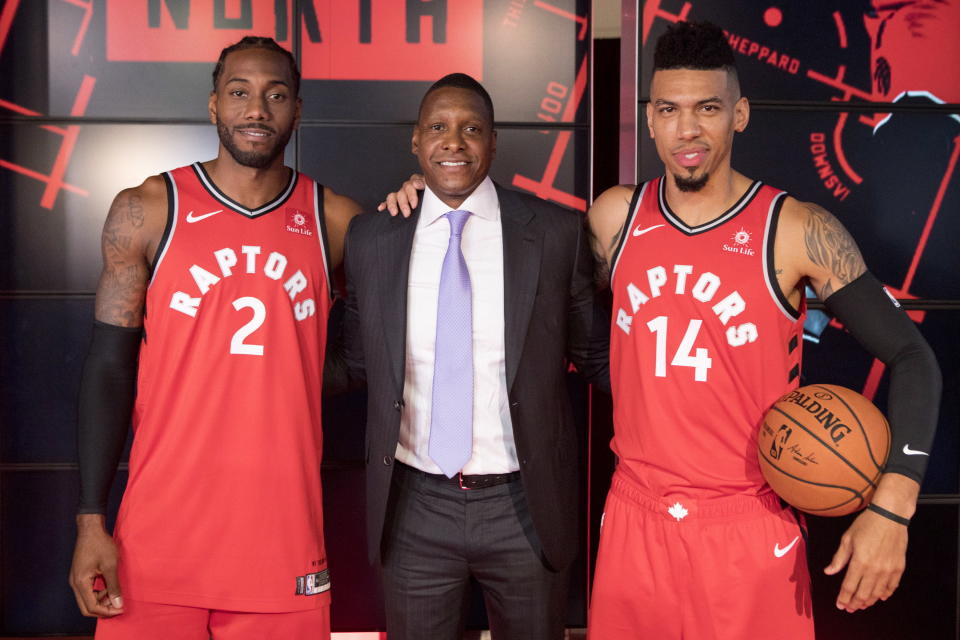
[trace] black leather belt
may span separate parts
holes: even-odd
[[[520,471],[503,474],[465,475],[459,473],[450,478],[443,474],[428,473],[400,462],[396,460],[396,466],[405,472],[421,476],[441,484],[451,484],[465,490],[481,489],[509,483],[520,479]]]

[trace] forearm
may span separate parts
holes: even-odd
[[[906,313],[892,302],[876,279],[867,272],[825,300],[827,307],[845,326],[866,350],[888,365],[890,372],[887,414],[892,434],[890,453],[885,471],[907,477],[918,483],[922,481],[931,449],[938,419],[942,382],[939,368],[932,351]]]
[[[82,372],[78,413],[78,456],[80,476],[80,502],[78,512],[82,514],[102,514],[106,512],[109,491],[125,444],[134,402],[138,356],[141,329],[122,327],[96,322],[89,352]]]

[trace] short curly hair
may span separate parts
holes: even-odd
[[[272,37],[246,36],[239,41],[223,49],[212,73],[213,91],[217,91],[217,85],[224,68],[226,59],[229,54],[236,51],[251,49],[262,49],[282,54],[288,62],[293,83],[293,90],[294,96],[299,96],[301,75],[296,62],[291,52],[279,45]]]
[[[479,82],[469,75],[462,73],[451,73],[437,80],[426,92],[422,98],[418,112],[418,120],[428,96],[435,91],[449,87],[468,90],[476,94],[482,101],[486,109],[491,124],[495,122],[494,113],[494,108],[492,100],[489,94],[486,90]]]
[[[680,22],[670,26],[665,33],[658,38],[654,54],[654,70],[684,69],[705,70],[723,69],[736,75],[736,67],[734,54],[722,29],[716,25],[709,22]]]

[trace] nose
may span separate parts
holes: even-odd
[[[270,114],[267,100],[264,96],[251,94],[247,101],[244,115],[245,119],[256,121],[268,119]]]
[[[442,141],[443,147],[445,150],[454,149],[463,149],[465,146],[462,131],[456,127],[451,127],[445,134]]]
[[[679,138],[686,140],[697,138],[700,134],[699,118],[694,110],[681,109],[677,121],[677,134]]]

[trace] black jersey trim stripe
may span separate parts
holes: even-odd
[[[314,198],[314,209],[316,225],[319,232],[319,242],[323,258],[324,268],[328,291],[328,295],[331,301],[335,298],[332,279],[332,263],[330,257],[328,236],[325,223],[325,217],[323,191],[323,186],[317,182],[313,180]]]
[[[166,172],[162,174],[165,182],[167,197],[167,219],[164,231],[158,244],[151,270],[150,282],[148,284],[148,289],[152,284],[164,257],[172,241],[175,232],[179,209],[178,191],[175,180],[171,172]]]
[[[628,208],[628,215],[621,230],[621,236],[613,254],[611,258],[610,287],[613,287],[613,280],[620,257],[627,241],[628,236],[639,211],[640,204],[643,200],[643,196],[647,189],[649,182],[645,182],[636,186]]]
[[[274,210],[281,205],[292,195],[298,181],[298,172],[292,169],[288,184],[277,196],[265,204],[253,209],[248,209],[225,194],[215,185],[201,164],[198,162],[191,165],[201,183],[210,195],[234,211],[250,218],[255,218],[270,212]]]
[[[666,199],[665,188],[666,176],[662,176],[659,180],[658,193],[658,199],[660,211],[665,220],[678,230],[688,235],[694,235],[708,231],[727,222],[744,210],[758,192],[763,183],[758,180],[753,182],[743,195],[726,211],[716,218],[703,224],[691,227],[685,224],[671,209]]]
[[[790,321],[795,322],[801,317],[800,311],[793,306],[783,293],[776,279],[774,254],[776,233],[781,209],[787,197],[787,192],[780,191],[773,199],[768,214],[764,232],[763,269],[764,278],[768,291],[780,310]]]

